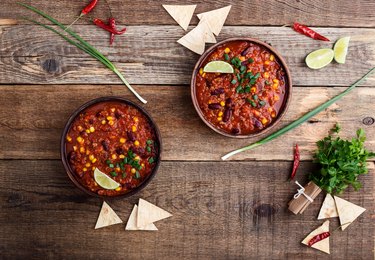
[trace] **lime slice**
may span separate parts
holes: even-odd
[[[234,73],[233,67],[228,63],[223,61],[212,61],[208,63],[207,63],[204,68],[203,70],[204,72],[213,73]]]
[[[345,37],[341,38],[335,43],[334,48],[334,58],[337,63],[344,64],[346,59],[350,38],[351,37]]]
[[[105,189],[112,190],[117,188],[121,185],[115,181],[108,176],[97,168],[96,168],[94,172],[94,178],[97,183],[103,188]]]
[[[308,55],[305,60],[306,63],[309,68],[314,69],[319,69],[324,67],[328,65],[333,60],[334,56],[334,51],[331,49],[320,49],[315,51],[314,51],[309,54]]]

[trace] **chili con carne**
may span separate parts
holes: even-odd
[[[290,180],[293,180],[295,176],[300,163],[300,155],[299,151],[298,144],[296,144],[294,152],[294,158],[293,169],[291,175]]]
[[[321,35],[315,31],[308,27],[299,23],[295,22],[294,21],[293,28],[294,30],[302,34],[314,39],[319,40],[326,41],[330,41],[329,39]]]

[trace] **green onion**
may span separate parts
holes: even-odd
[[[255,61],[251,58],[249,58],[248,61],[249,63],[253,63]]]
[[[110,173],[112,177],[116,177],[117,175],[117,173],[115,172],[110,172]]]
[[[266,101],[262,100],[260,100],[259,103],[261,106],[265,106],[266,105]]]
[[[150,145],[154,142],[151,140],[147,140],[146,143],[148,145]]]
[[[223,160],[225,160],[234,155],[254,148],[269,142],[278,137],[284,134],[298,126],[325,109],[346,95],[350,92],[356,87],[360,84],[374,72],[375,72],[375,66],[361,78],[343,92],[324,103],[319,106],[306,114],[300,118],[281,129],[262,139],[256,142],[249,145],[233,151],[220,158]]]
[[[238,86],[235,91],[237,92],[235,93],[241,93],[242,90],[243,92],[242,86]]]
[[[110,160],[106,160],[106,163],[109,164],[112,162]]]
[[[126,173],[124,171],[122,174],[123,179],[124,178],[126,177]]]
[[[140,177],[140,173],[137,171],[136,170],[135,177],[137,179],[141,178]]]
[[[154,163],[155,159],[152,157],[151,156],[148,160],[148,161],[150,164]]]
[[[108,166],[111,168],[114,168],[114,166],[111,162]]]
[[[57,34],[71,44],[84,51],[99,61],[118,76],[131,92],[143,103],[147,103],[147,101],[140,96],[131,86],[124,77],[118,70],[112,62],[110,61],[94,47],[84,40],[77,34],[55,19],[41,11],[36,8],[26,4],[18,2],[18,4],[36,13],[45,18],[62,29],[72,37],[76,39],[77,41],[67,37],[67,36],[51,27],[31,19],[25,18],[27,20],[43,27]]]
[[[258,99],[258,96],[257,95],[253,95],[253,99],[256,100]]]
[[[147,146],[146,148],[147,152],[151,152],[151,147]]]
[[[231,84],[236,84],[237,82],[236,78],[235,80],[234,78],[231,82]]]
[[[228,61],[229,61],[230,58],[228,54],[226,52],[224,55],[225,60]]]

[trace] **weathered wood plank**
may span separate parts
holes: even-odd
[[[299,34],[289,28],[281,27],[228,27],[224,28],[218,40],[236,36],[244,36],[257,38],[270,43],[284,56],[290,67],[294,84],[305,86],[346,86],[353,82],[375,65],[375,29],[341,28],[320,28],[320,32],[331,38],[332,42],[326,42],[316,41]],[[38,26],[24,25],[6,27],[0,27],[0,83],[7,84],[121,84],[120,80],[110,71],[97,61],[52,33]],[[93,26],[77,26],[76,28],[83,38],[88,39],[117,65],[131,83],[136,84],[189,84],[192,70],[199,57],[176,42],[183,34],[179,26],[130,26],[126,34],[117,38],[114,47],[109,47],[108,39],[109,35],[104,31]],[[304,58],[309,52],[323,47],[328,48],[332,47],[335,40],[348,35],[352,37],[346,64],[340,65],[334,62],[325,68],[316,71],[308,69],[304,62]],[[375,84],[375,75],[363,84],[370,86]]]
[[[365,213],[344,232],[338,231],[331,236],[331,252],[330,256],[300,244],[305,235],[322,223],[316,219],[324,195],[320,194],[312,205],[301,215],[295,216],[287,210],[287,203],[296,191],[296,186],[286,181],[290,170],[290,163],[284,162],[163,162],[158,174],[148,187],[132,198],[107,201],[125,222],[134,204],[141,197],[171,212],[174,217],[156,223],[159,232],[125,232],[123,224],[97,230],[93,230],[101,203],[99,199],[88,197],[74,187],[66,175],[59,161],[12,161],[0,160],[0,252],[4,259],[25,258],[29,259],[54,258],[85,259],[89,258],[134,259],[224,259],[284,259],[288,258],[311,259],[373,259],[374,242],[373,238],[374,224],[372,218],[374,208],[372,191],[374,168],[372,163],[370,175],[360,177],[364,187],[358,192],[349,189],[342,197],[367,209]],[[314,169],[311,163],[302,163],[298,177],[302,184],[306,182],[304,174]],[[339,225],[337,218],[331,220],[331,231]]]
[[[84,102],[100,96],[119,95],[136,100],[123,86],[90,85],[80,86],[53,85],[43,86],[5,86],[0,86],[0,150],[0,158],[7,159],[59,159],[59,145],[60,135],[66,121],[71,113]],[[207,127],[199,118],[192,104],[189,87],[149,86],[135,86],[139,91],[149,102],[144,106],[153,116],[160,128],[164,145],[163,158],[167,160],[219,160],[222,155],[231,150],[253,142],[257,139],[239,140],[220,136]],[[292,160],[292,148],[297,141],[301,150],[302,159],[312,159],[312,152],[316,149],[315,142],[326,136],[328,131],[338,121],[342,126],[342,136],[352,137],[358,128],[363,127],[368,135],[367,147],[375,152],[375,129],[374,125],[375,111],[375,89],[368,87],[360,87],[329,108],[298,128],[263,146],[236,156],[232,159],[267,160]],[[290,107],[279,127],[283,126],[298,118],[308,111],[341,92],[345,88],[301,87],[295,87]]]
[[[352,1],[348,0],[336,1],[312,0],[298,1],[264,1],[260,0],[244,1],[206,0],[193,1],[197,6],[195,14],[232,4],[232,9],[225,24],[232,25],[278,25],[291,24],[295,21],[299,21],[311,25],[320,26],[375,27],[375,14],[371,11],[375,9],[375,3],[370,0],[360,0]],[[93,16],[105,19],[110,17],[109,8],[112,12],[114,17],[125,23],[131,25],[148,24],[175,24],[162,7],[161,4],[186,4],[186,2],[174,0],[167,0],[162,2],[142,0],[138,1],[109,0],[99,2],[98,6],[92,13]],[[47,0],[41,1],[25,1],[50,14],[56,18],[67,24],[71,23],[80,12],[85,4],[81,1],[59,1],[51,2]],[[17,5],[11,0],[3,0],[0,12],[0,17],[9,18],[19,17],[31,14]],[[81,19],[78,23],[88,23],[88,19]],[[197,24],[198,20],[194,15],[192,24]]]

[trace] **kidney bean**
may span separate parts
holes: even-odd
[[[124,150],[120,147],[118,148],[116,148],[116,152],[118,155],[123,154],[124,154]]]
[[[129,131],[127,131],[127,135],[129,140],[133,142],[137,139],[136,138],[133,132]]]
[[[224,88],[219,88],[217,89],[216,89],[212,91],[211,90],[211,95],[219,95],[223,93],[224,93]]]
[[[218,103],[211,103],[213,104],[209,104],[208,107],[208,108],[212,110],[216,110],[221,108],[221,105]]]
[[[247,47],[246,49],[241,52],[242,57],[243,56],[246,56],[248,54],[252,47]]]
[[[116,110],[115,113],[116,120],[117,119],[119,119],[124,116],[123,112],[121,111]]]
[[[67,154],[69,155],[67,157],[69,161],[74,162],[76,160],[77,156],[76,152],[73,151]]]
[[[103,147],[104,150],[107,151],[109,150],[109,141],[107,140],[103,140],[101,143]]]
[[[262,123],[258,120],[256,119],[254,119],[254,123],[255,125],[258,129],[262,129],[263,127]]]
[[[239,134],[239,129],[237,128],[233,128],[232,131],[233,134]]]
[[[232,103],[232,99],[231,98],[227,98],[225,103],[226,107],[229,107]]]
[[[249,60],[246,60],[242,62],[241,65],[243,66],[247,66],[249,62],[247,61]]]
[[[229,121],[229,120],[231,117],[232,113],[232,109],[228,108],[226,108],[223,115],[223,122],[225,122]]]

